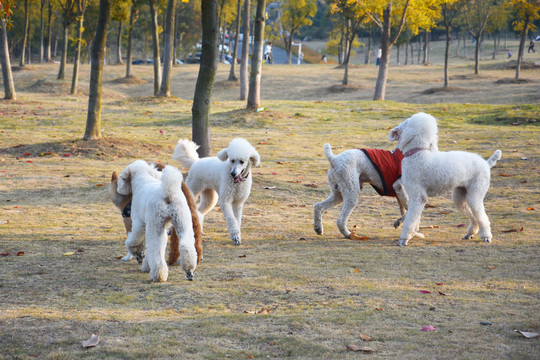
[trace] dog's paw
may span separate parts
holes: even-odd
[[[462,238],[462,240],[468,240],[473,238],[474,236],[475,235],[469,233],[465,235]]]
[[[407,246],[408,240],[406,239],[399,239],[397,245],[398,246],[402,247],[403,246]]]
[[[482,237],[482,242],[489,243],[493,242],[492,241],[491,238],[487,237]]]
[[[186,276],[188,281],[193,281],[194,277],[194,275],[193,271],[189,270],[186,271]]]
[[[137,250],[135,253],[136,258],[138,263],[141,264],[142,264],[145,257],[145,251],[141,250]]]
[[[234,235],[231,237],[231,241],[232,240],[234,245],[238,245],[237,246],[241,244],[241,239],[240,234],[236,234],[238,235]]]
[[[323,228],[318,226],[316,226],[315,225],[314,230],[318,235],[323,235]]]
[[[123,261],[130,261],[133,257],[134,256],[130,253],[128,253],[128,254],[120,259]]]
[[[396,221],[395,221],[393,225],[395,229],[396,227],[396,229],[402,224],[403,218],[403,217],[398,218]]]

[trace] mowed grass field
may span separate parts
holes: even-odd
[[[101,141],[82,142],[86,118],[88,65],[82,66],[81,95],[68,96],[68,83],[55,80],[57,65],[34,65],[14,73],[19,100],[0,104],[0,359],[356,359],[361,358],[416,359],[540,359],[540,339],[526,339],[513,330],[540,332],[539,164],[539,69],[524,70],[525,84],[497,83],[514,75],[503,63],[487,62],[481,76],[472,76],[471,63],[455,64],[453,92],[428,91],[441,86],[442,69],[438,65],[391,68],[387,102],[371,102],[374,67],[353,67],[351,88],[331,88],[341,81],[342,70],[327,65],[264,67],[261,112],[246,112],[244,102],[237,101],[238,85],[226,82],[229,67],[219,67],[210,120],[214,155],[236,136],[247,138],[259,151],[263,166],[253,170],[253,189],[244,209],[241,246],[232,246],[223,217],[217,207],[205,217],[204,258],[190,283],[176,266],[171,269],[166,283],[151,283],[135,261],[123,262],[125,233],[120,215],[108,198],[107,187],[112,171],[118,172],[137,158],[177,165],[170,157],[178,138],[191,138],[191,103],[198,66],[175,67],[171,100],[151,97],[151,66],[135,67],[140,84],[119,83],[125,69],[119,66],[106,66]],[[400,213],[394,199],[380,197],[366,185],[348,225],[369,241],[344,240],[334,224],[340,208],[330,210],[324,216],[325,234],[320,236],[313,231],[313,204],[329,196],[323,145],[328,141],[337,153],[353,147],[395,148],[387,139],[388,130],[418,111],[429,112],[439,120],[440,151],[463,150],[475,152],[486,158],[499,148],[503,157],[492,171],[492,184],[485,202],[494,237],[492,245],[460,238],[466,233],[467,219],[454,208],[449,195],[430,199],[421,221],[426,239],[412,239],[407,247],[395,247],[399,232],[391,226]],[[84,350],[81,343],[95,333],[101,338],[98,346]],[[371,354],[349,351],[348,345],[371,348]],[[425,326],[437,328],[424,333]]]

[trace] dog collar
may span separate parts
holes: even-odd
[[[403,154],[403,157],[408,157],[413,155],[421,151],[427,150],[429,149],[421,148],[415,148],[408,151]]]
[[[242,182],[246,180],[250,174],[249,172],[244,176],[246,177],[242,177],[242,175],[241,174],[235,177],[234,179],[234,183],[238,183]]]
[[[130,202],[123,208],[122,212],[122,216],[123,218],[127,218],[131,217],[131,209],[132,201],[128,201]]]

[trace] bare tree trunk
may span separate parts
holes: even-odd
[[[520,42],[517,59],[516,64],[516,68],[515,79],[518,80],[520,76],[520,68],[523,56],[526,38],[527,35],[530,22],[530,18],[528,17],[527,17],[524,24],[521,36]]]
[[[108,27],[110,22],[111,8],[111,4],[113,0],[100,0],[99,11],[99,15],[95,37],[92,43],[91,55],[91,66],[88,109],[87,116],[86,128],[83,140],[96,140],[101,138],[100,126],[101,122],[101,103],[103,66]]]
[[[117,61],[116,59],[116,64],[121,65],[125,64],[124,63],[122,59],[121,49],[122,37],[122,21],[118,21],[118,25],[116,43],[116,55]]]
[[[218,37],[219,33],[218,24],[218,0],[205,0],[201,2],[202,26],[202,46],[201,61],[196,86],[192,108],[192,140],[200,146],[197,151],[200,157],[207,157],[211,152],[211,138],[209,124],[209,115],[213,90],[218,63]]]
[[[370,58],[371,49],[372,45],[372,29],[370,24],[369,26],[369,30],[368,45],[366,54],[365,59],[365,64],[369,64]]]
[[[74,63],[72,81],[70,94],[74,95],[77,93],[78,79],[80,60],[82,37],[83,24],[84,20],[83,16],[84,16],[81,12],[82,9],[78,11],[77,33],[76,44],[76,49],[74,59]],[[81,4],[80,0],[79,0],[79,4]]]
[[[423,56],[424,54],[423,60],[423,64],[426,65],[428,64],[428,60],[429,42],[428,36],[429,34],[427,28],[424,32],[425,37],[424,40],[424,47]]]
[[[41,0],[40,5],[40,43],[39,58],[39,62],[43,64],[44,58],[44,25],[45,27],[44,20],[44,12],[45,0]]]
[[[23,37],[22,50],[20,60],[18,65],[22,67],[25,66],[25,60],[26,52],[25,54],[28,39],[29,23],[29,7],[28,0],[24,0],[24,6],[25,20],[23,33]]]
[[[51,0],[48,0],[48,26],[47,31],[48,29],[47,41],[47,45],[45,49],[45,58],[46,62],[50,62],[52,60],[51,57],[51,50],[52,30],[52,4]]]
[[[159,96],[167,97],[171,96],[170,90],[171,86],[171,75],[174,55],[173,52],[174,26],[175,22],[176,4],[176,0],[168,0],[166,14],[164,34],[164,43],[163,66],[163,75],[160,89]]]
[[[63,23],[63,27],[64,33],[63,43],[62,56],[60,64],[59,72],[57,78],[59,80],[63,80],[65,77],[65,68],[67,60],[68,40],[68,24]]]
[[[232,61],[228,80],[231,81],[236,81],[238,80],[235,75],[235,70],[234,70],[236,62],[237,53],[238,47],[238,39],[240,31],[240,21],[241,15],[240,17],[241,7],[241,0],[238,0],[237,5],[236,29],[235,38],[235,44],[233,50]],[[229,44],[230,46],[230,41]]]
[[[474,72],[476,75],[479,74],[479,66],[480,48],[480,37],[475,37],[475,72]]]
[[[496,59],[497,47],[497,37],[495,36],[493,37],[494,43],[494,47],[492,57],[492,59]]]
[[[0,29],[1,33],[0,44],[0,62],[2,69],[2,75],[5,95],[4,99],[9,100],[16,100],[16,96],[12,74],[11,67],[10,57],[8,44],[7,29],[5,21],[6,20],[0,19]]]
[[[251,72],[249,86],[249,91],[247,105],[247,109],[256,110],[260,107],[260,92],[263,54],[264,40],[265,13],[266,1],[264,0],[257,0],[257,6],[255,22],[254,37],[254,47],[251,65]]]
[[[249,58],[250,36],[250,0],[245,0],[244,5],[243,28],[242,56],[240,68],[240,100],[246,100],[248,96],[248,68]]]
[[[391,17],[391,13],[392,11],[391,4],[384,9],[383,14],[383,27],[381,31],[381,49],[382,51],[378,75],[376,83],[374,96],[374,100],[384,100],[385,98],[386,85],[387,81],[390,52],[390,39]]]
[[[151,15],[152,27],[153,54],[154,80],[154,95],[158,95],[159,93],[161,81],[161,72],[159,40],[158,27],[157,10],[156,8],[157,4],[157,0],[149,0],[150,11]]]
[[[126,73],[125,78],[129,78],[133,76],[132,73],[132,46],[133,42],[132,35],[135,18],[135,17],[137,10],[135,9],[135,5],[132,5],[130,12],[130,16],[128,33],[127,46],[127,52]]]
[[[445,55],[444,64],[444,88],[448,88],[449,82],[448,70],[449,60],[449,56],[451,39],[451,35],[450,26],[445,24],[446,32]]]

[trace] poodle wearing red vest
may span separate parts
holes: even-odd
[[[403,220],[408,204],[408,198],[400,179],[401,173],[401,160],[403,156],[399,150],[393,151],[373,149],[352,149],[344,151],[338,155],[334,155],[330,144],[324,144],[325,154],[330,164],[328,175],[328,180],[331,192],[328,198],[314,205],[314,229],[317,234],[322,235],[323,231],[322,216],[325,211],[334,206],[343,203],[342,209],[337,221],[338,228],[345,238],[351,238],[351,232],[347,227],[348,219],[357,204],[359,195],[363,185],[367,183],[373,186],[379,195],[396,197],[402,216],[394,222],[394,227],[399,227]],[[415,233],[419,238],[424,236],[419,233]]]

